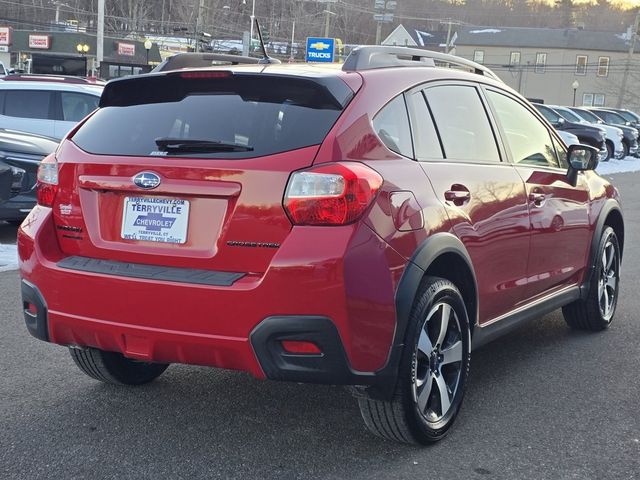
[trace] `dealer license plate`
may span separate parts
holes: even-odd
[[[185,244],[187,237],[189,210],[189,202],[185,200],[168,198],[148,197],[125,197],[122,222],[121,238],[129,240],[139,240],[168,243]]]

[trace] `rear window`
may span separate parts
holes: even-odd
[[[238,75],[222,78],[179,78],[175,76],[142,78],[140,83],[120,84],[103,95],[100,108],[74,135],[73,140],[79,147],[90,153],[129,156],[179,156],[227,158],[246,158],[283,152],[321,143],[343,110],[343,104],[332,95],[328,87],[309,80],[289,77]],[[240,151],[214,151],[206,151],[206,147],[200,151],[172,149],[168,152],[160,146],[160,139],[170,139],[175,143],[182,139],[185,143],[197,141],[238,145]]]

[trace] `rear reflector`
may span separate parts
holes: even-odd
[[[316,166],[309,169],[293,173],[289,181],[285,195],[284,206],[293,224],[298,225],[342,225],[352,223],[358,219],[371,204],[383,182],[382,178],[377,172],[363,164],[355,162],[333,162]]]
[[[322,353],[318,346],[314,343],[309,341],[282,340],[281,343],[283,348],[287,353],[317,355]]]
[[[27,303],[26,305],[26,309],[25,310],[29,312],[32,315],[37,315],[37,308],[35,305],[31,303]]]

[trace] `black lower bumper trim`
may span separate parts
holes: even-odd
[[[250,340],[259,362],[267,378],[276,380],[337,385],[349,385],[378,388],[383,391],[389,386],[393,388],[394,383],[384,375],[376,372],[361,372],[352,370],[346,354],[337,328],[329,318],[318,316],[279,316],[266,318],[251,333]],[[293,354],[285,351],[281,344],[281,340],[290,340],[309,341],[315,343],[321,351],[321,355]]]
[[[45,341],[49,341],[48,326],[48,311],[46,303],[43,297],[37,287],[29,282],[23,279],[21,283],[22,307],[26,326],[30,334],[36,338]],[[35,308],[35,312],[30,308],[31,304]]]
[[[193,269],[121,262],[117,261],[97,259],[79,256],[70,256],[58,262],[57,266],[66,269],[110,275],[164,281],[170,281],[184,283],[214,286],[230,286],[245,275],[244,273],[229,272]]]

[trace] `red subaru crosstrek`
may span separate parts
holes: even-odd
[[[104,382],[133,385],[150,382],[174,362],[243,370],[261,379],[351,385],[368,428],[378,435],[403,442],[427,443],[441,439],[449,430],[461,406],[473,348],[524,322],[561,307],[570,327],[601,331],[612,322],[618,297],[624,226],[617,189],[594,172],[597,152],[589,146],[565,146],[551,126],[527,102],[484,67],[462,59],[426,51],[392,47],[360,47],[341,66],[253,65],[183,70],[114,80],[106,85],[98,109],[70,133],[39,169],[38,204],[21,226],[18,238],[24,314],[28,330],[37,338],[69,347],[76,364],[86,374]],[[444,68],[442,61],[472,70]]]

